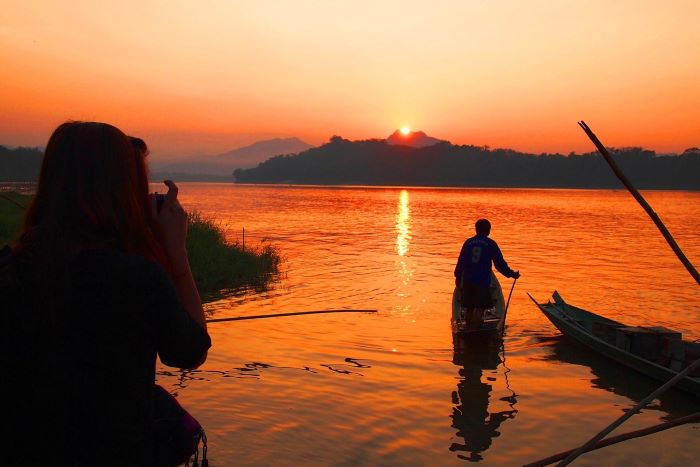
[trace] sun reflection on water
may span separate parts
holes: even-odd
[[[409,250],[409,242],[411,238],[410,231],[410,218],[409,195],[408,190],[401,190],[398,206],[398,213],[396,217],[396,229],[397,233],[396,246],[396,250],[399,256],[406,256]]]
[[[397,294],[402,301],[407,299],[411,292],[408,286],[413,275],[413,268],[408,255],[410,245],[411,233],[409,195],[407,189],[400,192],[396,218],[396,230],[397,234],[396,241],[396,251],[398,255],[397,262],[398,276],[401,287]],[[396,305],[396,310],[402,314],[408,314],[411,308],[410,304],[404,302]]]

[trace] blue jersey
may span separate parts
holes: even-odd
[[[457,264],[454,273],[455,277],[460,278],[465,282],[476,284],[489,288],[491,281],[491,274],[492,262],[500,273],[507,277],[514,277],[515,272],[509,268],[496,242],[484,235],[477,234],[477,235],[465,241],[461,250]]]

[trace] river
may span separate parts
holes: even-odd
[[[626,191],[603,190],[449,189],[358,187],[309,187],[182,183],[179,196],[185,208],[215,219],[225,230],[228,240],[241,242],[244,227],[246,249],[270,242],[283,254],[282,275],[265,291],[231,291],[205,305],[210,317],[343,308],[377,308],[378,314],[318,315],[210,324],[213,345],[206,363],[199,370],[183,372],[158,366],[158,381],[200,420],[208,433],[210,465],[454,465],[471,461],[486,465],[519,465],[580,445],[653,390],[659,384],[605,360],[563,339],[525,294],[545,301],[555,289],[570,303],[630,324],[662,325],[682,332],[687,340],[700,338],[700,291],[646,215]],[[510,266],[521,271],[510,306],[503,349],[456,355],[452,347],[449,320],[454,265],[464,239],[472,235],[474,220],[486,216],[493,225],[491,237],[498,242]],[[691,465],[700,455],[696,423],[589,453],[580,458],[576,465]],[[700,192],[644,192],[694,265],[700,264]],[[675,390],[650,405],[614,433],[626,432],[700,410],[700,402]],[[513,280],[498,276],[507,295]]]

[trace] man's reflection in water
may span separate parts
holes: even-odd
[[[511,390],[508,384],[508,369],[505,365],[505,352],[501,356],[502,343],[496,339],[467,343],[455,347],[453,363],[460,367],[459,372],[460,379],[457,386],[457,390],[452,393],[453,408],[452,419],[452,426],[458,430],[456,434],[464,439],[464,444],[453,443],[449,449],[457,454],[459,458],[474,462],[483,460],[482,453],[489,449],[492,443],[492,439],[500,435],[499,427],[505,420],[514,418],[517,412],[514,407],[517,401],[515,392]],[[510,410],[493,411],[489,412],[490,395],[493,389],[492,384],[498,381],[510,394],[495,401],[496,409],[508,406]],[[488,376],[484,375],[484,370],[495,370],[501,365],[504,374],[487,372]]]

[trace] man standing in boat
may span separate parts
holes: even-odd
[[[516,279],[520,277],[520,273],[509,268],[496,242],[488,237],[492,226],[487,219],[479,219],[475,225],[476,235],[466,240],[462,247],[454,273],[456,286],[462,290],[461,308],[465,310],[465,318],[467,322],[467,329],[471,330],[478,329],[482,324],[484,310],[493,307],[493,302],[490,292],[492,262],[500,273],[507,277]]]

